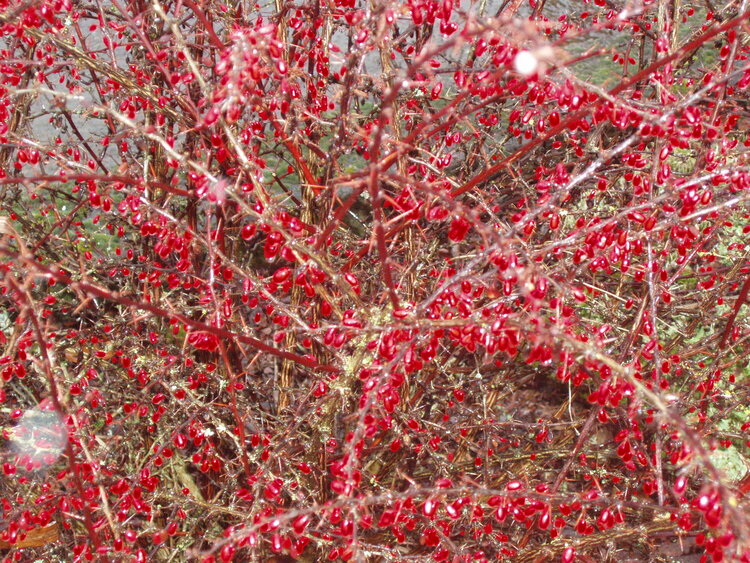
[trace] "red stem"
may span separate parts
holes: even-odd
[[[284,138],[285,136],[284,132],[276,121],[272,121],[272,122],[277,133],[283,140],[282,141],[289,151],[301,170],[306,183],[311,187],[316,194],[318,194],[322,188],[317,179],[315,178],[307,165],[298,148],[289,138]]]
[[[735,304],[734,309],[730,317],[719,344],[719,352],[723,351],[725,348],[739,310],[745,302],[750,291],[750,277],[749,275],[742,287],[739,295]]]
[[[197,5],[191,0],[183,0],[183,2],[190,10],[194,12],[196,16],[203,24],[213,45],[222,50],[225,46],[214,30],[212,25],[207,18],[205,14],[198,5]]]

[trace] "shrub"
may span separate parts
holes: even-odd
[[[0,3],[0,96],[1,414],[4,425],[1,544],[7,560],[262,561],[594,561],[681,560],[698,553],[702,561],[750,560],[747,502],[748,409],[748,173],[746,4],[681,3],[544,2],[464,3],[442,0],[247,3],[42,0]]]

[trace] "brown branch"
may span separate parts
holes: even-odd
[[[222,339],[237,341],[277,357],[290,360],[313,370],[336,373],[340,369],[332,365],[322,364],[308,358],[282,350],[278,349],[250,336],[240,334],[215,326],[192,319],[183,314],[169,311],[165,309],[146,302],[136,300],[131,297],[112,292],[90,283],[73,280],[68,274],[43,265],[29,256],[17,252],[6,246],[0,246],[0,253],[14,260],[21,261],[41,274],[70,287],[74,290],[127,306],[147,311],[159,317],[178,320],[185,325],[197,331],[206,332]]]
[[[729,337],[732,331],[736,317],[742,305],[746,302],[750,288],[750,277],[749,275],[742,287],[739,295],[737,299],[732,313],[727,323],[727,325],[720,340],[718,354],[721,354],[725,348]]]

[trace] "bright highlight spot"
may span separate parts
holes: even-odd
[[[514,67],[517,72],[525,76],[529,76],[535,73],[539,65],[539,62],[536,56],[530,51],[520,51],[516,56],[514,60]]]
[[[17,425],[12,431],[11,440],[11,448],[16,457],[16,465],[31,471],[53,464],[60,457],[67,442],[67,428],[61,417],[56,411],[46,409],[38,406],[27,411],[21,416]]]

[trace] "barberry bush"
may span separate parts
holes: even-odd
[[[0,459],[0,548],[6,561],[478,561],[750,561],[748,307],[750,280],[749,41],[750,5],[739,1],[533,0],[279,0],[259,3],[182,0],[2,0],[0,4]]]

